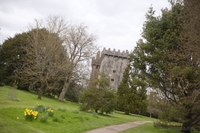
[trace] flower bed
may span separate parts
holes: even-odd
[[[38,112],[28,108],[27,107],[24,111],[24,115],[26,120],[31,120],[29,121],[36,120],[38,117],[39,112],[38,114]]]

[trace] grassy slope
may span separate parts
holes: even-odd
[[[114,113],[108,117],[109,116],[101,116],[83,112],[79,111],[79,107],[76,103],[67,102],[63,103],[52,99],[46,98],[41,99],[43,100],[38,100],[36,95],[9,87],[0,87],[0,133],[37,133],[78,133],[95,128],[104,126],[114,124],[137,120],[151,120],[145,117],[134,115],[136,116],[131,116],[123,115],[118,113]],[[59,122],[54,122],[50,117],[47,123],[42,123],[38,120],[31,122],[24,120],[23,113],[24,109],[28,107],[32,108],[40,104],[55,109],[55,115],[59,120]],[[9,97],[16,97],[19,101],[9,100]],[[16,118],[19,117],[19,120]]]
[[[132,128],[122,132],[123,133],[180,133],[180,129],[167,129],[156,127],[153,126],[153,123],[147,123],[149,124],[142,125],[135,128]]]

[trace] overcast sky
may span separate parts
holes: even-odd
[[[160,9],[167,7],[169,7],[169,3],[165,0],[0,0],[0,42],[7,38],[16,34],[27,30],[28,24],[33,23],[33,19],[44,19],[51,15],[52,16],[54,15],[63,17],[67,22],[74,24],[83,24],[88,26],[88,30],[96,36],[97,40],[97,44],[101,47],[112,48],[124,50],[131,50],[135,47],[137,40],[141,37],[142,27],[145,20],[145,14],[151,5],[153,6],[156,11],[156,14],[160,14]]]

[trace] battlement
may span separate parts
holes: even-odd
[[[117,57],[118,58],[128,59],[129,54],[128,50],[124,51],[119,51],[121,50],[116,51],[115,49],[111,50],[110,48],[108,49],[104,48],[102,52],[98,51],[96,57],[93,57],[92,60],[92,65],[98,65],[98,67],[101,63],[101,62],[105,56]]]
[[[115,49],[111,50],[110,48],[107,50],[104,48],[101,54],[102,55],[112,56],[115,57],[128,59],[129,54],[128,50],[124,51],[119,51],[121,50],[116,51]]]

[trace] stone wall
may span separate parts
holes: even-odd
[[[108,78],[110,81],[110,87],[117,89],[123,77],[123,73],[129,62],[128,57],[129,54],[128,51],[122,51],[122,52],[118,50],[118,51],[108,49],[107,51],[105,48],[104,48],[102,52],[99,51],[96,56],[96,58],[93,58],[92,61],[92,68],[91,79],[93,79],[98,78],[98,77],[100,73],[104,73]]]

